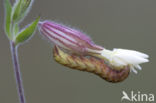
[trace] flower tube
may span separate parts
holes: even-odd
[[[141,70],[140,64],[148,62],[148,55],[137,51],[124,49],[115,49],[111,50],[105,49],[105,48],[95,44],[87,35],[79,31],[63,25],[50,21],[42,21],[44,22],[39,22],[39,29],[42,35],[43,35],[53,43],[57,46],[66,50],[72,53],[72,54],[76,54],[85,56],[87,55],[99,58],[104,60],[106,64],[112,67],[112,69],[123,69],[123,67],[127,67],[128,66],[133,72],[137,73],[137,72],[134,68]]]
[[[72,52],[82,55],[87,55],[89,51],[99,51],[103,50],[103,47],[97,45],[93,43],[89,37],[83,33],[74,29],[72,29],[68,27],[58,24],[54,22],[48,21],[43,21],[45,22],[40,22],[39,25],[39,29],[42,34],[52,42],[56,45],[64,49],[69,50]]]

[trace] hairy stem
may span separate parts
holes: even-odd
[[[15,76],[16,82],[16,84],[18,92],[20,103],[27,103],[25,101],[24,90],[22,82],[22,78],[21,74],[20,69],[18,58],[18,54],[17,49],[18,48],[15,44],[14,42],[10,41],[10,45],[11,49],[12,58],[14,69]]]

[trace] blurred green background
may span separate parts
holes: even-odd
[[[52,20],[66,24],[79,29],[83,31],[88,34],[92,38],[95,43],[105,47],[108,49],[119,48],[132,49],[140,51],[149,54],[150,58],[150,62],[141,65],[143,69],[136,75],[133,73],[130,74],[128,79],[120,83],[114,84],[107,82],[104,80],[93,74],[70,69],[60,65],[53,60],[52,53],[52,45],[45,40],[39,33],[38,30],[33,37],[29,42],[19,47],[19,55],[21,70],[23,78],[26,97],[28,103],[121,103],[122,91],[125,90],[129,95],[132,89],[135,92],[139,91],[142,93],[152,93],[156,95],[156,81],[154,80],[156,77],[156,67],[155,69],[156,61],[156,47],[155,49],[156,41],[156,0],[35,0],[35,1],[30,12],[24,21],[21,25],[21,27],[31,22],[39,15],[41,16],[41,20],[45,20],[47,19]],[[3,26],[4,22],[4,15],[3,0],[0,0],[0,103],[18,103],[18,99],[17,95],[11,58],[9,44],[7,37],[5,35]],[[125,100],[122,103],[130,103]]]

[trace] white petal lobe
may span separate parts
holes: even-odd
[[[138,72],[134,69],[136,68],[140,70],[142,69],[140,65],[138,65],[144,63],[149,62],[148,58],[149,56],[147,54],[132,50],[122,49],[114,49],[111,51],[112,50],[103,49],[105,50],[101,51],[101,55],[105,58],[106,58],[109,63],[114,66],[118,67],[125,66],[129,65],[131,69],[134,73],[136,73]]]

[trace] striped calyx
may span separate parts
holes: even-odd
[[[86,55],[90,52],[92,51],[96,51],[103,50],[103,48],[102,47],[95,44],[93,42],[88,36],[83,33],[79,31],[57,23],[50,21],[42,21],[44,22],[39,22],[39,29],[42,35],[43,35],[53,43],[58,46],[62,48],[81,55]]]

